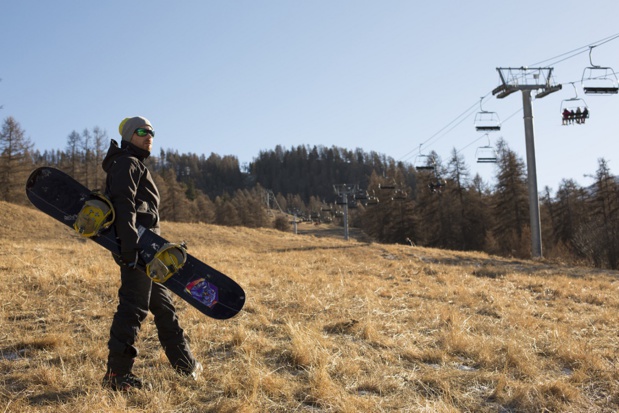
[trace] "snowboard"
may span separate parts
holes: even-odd
[[[243,307],[245,300],[245,294],[242,288],[229,277],[187,253],[187,260],[181,268],[162,284],[188,303],[204,314],[215,319],[227,319],[236,315]],[[62,171],[51,167],[39,167],[32,172],[26,183],[26,193],[31,203],[40,210],[55,219],[72,228],[75,221],[86,200],[90,199],[92,191]],[[161,247],[169,241],[138,224],[139,246],[142,250],[142,256],[146,261],[150,260]],[[120,244],[116,236],[115,225],[111,226],[91,239],[120,258]],[[138,268],[145,273],[144,266]]]

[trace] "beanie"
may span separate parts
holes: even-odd
[[[120,123],[119,128],[119,132],[122,137],[122,140],[125,141],[130,142],[132,137],[135,130],[141,127],[148,126],[152,127],[150,121],[143,117],[137,116],[136,117],[126,118]]]

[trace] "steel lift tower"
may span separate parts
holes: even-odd
[[[522,67],[520,68],[497,68],[502,83],[491,92],[498,98],[504,98],[517,91],[522,91],[527,160],[528,185],[531,235],[531,248],[533,258],[542,258],[542,243],[536,168],[534,138],[532,102],[531,92],[536,91],[536,99],[542,98],[561,89],[562,85],[553,84],[551,75],[554,68],[532,68]]]

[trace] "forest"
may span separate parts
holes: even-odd
[[[360,229],[377,242],[407,244],[463,251],[479,251],[513,258],[531,258],[526,166],[521,157],[511,149],[506,141],[500,139],[496,148],[495,182],[491,185],[478,175],[472,176],[463,158],[453,149],[448,159],[442,159],[435,153],[428,154],[433,162],[426,168],[417,168],[378,153],[334,147],[304,145],[288,148],[281,146],[261,151],[249,165],[241,166],[237,158],[231,155],[180,153],[170,149],[151,154],[147,161],[161,194],[161,220],[180,222],[200,222],[227,226],[270,227],[289,232],[294,219],[343,225],[343,206],[348,209],[348,224]],[[539,194],[544,258],[562,262],[611,269],[619,269],[619,185],[604,158],[599,158],[591,187],[581,187],[574,180],[563,179],[554,193],[547,187]],[[3,121],[0,133],[0,201],[28,205],[23,186],[30,172],[38,166],[52,166],[63,170],[90,188],[103,188],[106,175],[100,165],[112,139],[99,127],[69,132],[65,148],[40,152],[15,118],[8,117]]]

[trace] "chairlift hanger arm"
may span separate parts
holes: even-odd
[[[591,67],[597,68],[601,67],[593,64],[592,59],[592,52],[594,47],[597,47],[594,45],[589,47],[589,59]]]

